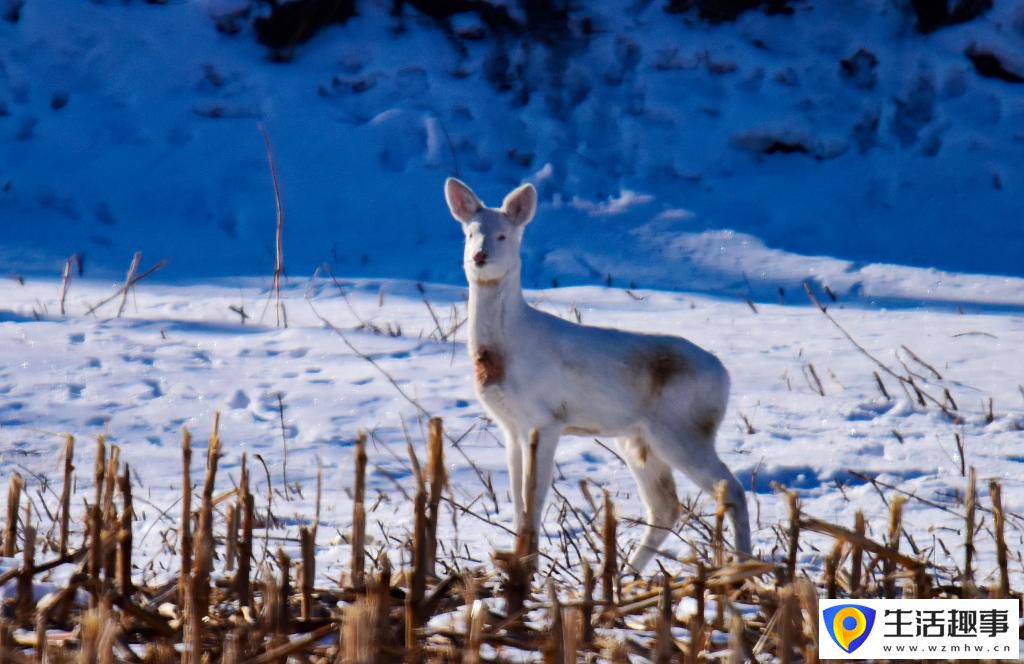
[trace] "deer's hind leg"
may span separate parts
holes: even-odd
[[[743,486],[718,456],[714,445],[716,427],[680,426],[678,430],[659,424],[650,425],[648,435],[652,449],[672,466],[686,474],[700,489],[712,495],[720,482],[726,482],[726,499],[734,531],[735,547],[740,552],[749,554],[751,550],[751,537],[746,497]]]
[[[638,435],[617,439],[618,445],[623,452],[629,467],[637,482],[640,495],[646,507],[645,517],[647,524],[643,533],[640,544],[629,560],[629,564],[638,571],[642,571],[644,567],[658,551],[679,516],[680,510],[671,466],[661,459],[642,437]]]

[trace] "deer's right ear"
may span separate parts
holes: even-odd
[[[445,181],[445,195],[447,203],[454,218],[461,223],[465,224],[470,222],[483,205],[471,189],[458,179],[450,177]]]

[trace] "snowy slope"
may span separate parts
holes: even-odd
[[[77,3],[37,0],[25,5],[18,23],[0,22],[0,270],[56,274],[67,254],[84,253],[88,274],[124,271],[134,249],[172,262],[162,279],[268,273],[272,264],[274,202],[258,121],[264,123],[274,143],[286,209],[286,263],[291,275],[304,277],[326,260],[340,275],[397,277],[459,284],[457,230],[443,210],[439,184],[456,172],[493,203],[520,180],[531,179],[541,187],[542,206],[527,250],[531,285],[581,283],[702,290],[774,302],[778,286],[790,289],[812,276],[844,296],[944,301],[942,290],[909,292],[873,263],[894,263],[963,272],[1024,276],[1021,163],[1024,135],[1022,86],[979,76],[963,53],[973,43],[1013,58],[1024,40],[1024,11],[1007,1],[970,23],[921,36],[891,0],[851,3],[801,3],[793,17],[746,13],[735,23],[711,26],[687,14],[669,16],[655,3],[591,3],[577,10],[556,48],[518,38],[477,41],[450,37],[410,8],[397,20],[384,0],[361,2],[361,15],[299,47],[292,63],[272,63],[247,29],[233,38],[215,31],[212,16],[239,2]],[[994,283],[970,301],[1020,302],[1019,283]],[[453,28],[472,32],[472,18],[463,14]],[[933,282],[947,284],[957,278],[938,272]],[[823,266],[819,254],[841,259]]]
[[[275,533],[284,536],[310,517],[318,458],[324,469],[324,523],[318,544],[322,575],[336,576],[349,557],[342,537],[351,525],[352,444],[358,428],[370,430],[370,522],[401,539],[407,531],[412,487],[403,425],[424,459],[422,414],[382,374],[318,319],[317,313],[334,322],[357,351],[369,357],[430,414],[440,415],[460,445],[446,447],[454,499],[508,527],[512,518],[500,436],[474,399],[463,328],[447,341],[438,340],[436,324],[413,283],[397,281],[345,281],[348,303],[329,280],[293,284],[286,295],[289,329],[241,323],[228,307],[242,305],[258,319],[267,294],[251,282],[180,286],[141,285],[122,319],[115,319],[116,301],[90,317],[83,312],[110,291],[99,283],[72,283],[66,320],[56,315],[58,283],[38,279],[8,291],[13,308],[0,314],[0,476],[17,471],[59,484],[61,431],[78,435],[78,491],[89,491],[93,435],[103,432],[118,446],[141,488],[134,492],[144,507],[136,524],[136,545],[173,569],[160,545],[161,512],[179,498],[180,430],[191,428],[201,449],[216,410],[221,413],[224,453],[220,488],[237,481],[241,452],[262,456],[279,491],[284,477],[301,487],[301,497],[275,497],[274,511],[288,527]],[[537,306],[567,317],[574,306],[586,323],[684,335],[721,356],[733,375],[733,399],[717,446],[749,491],[755,546],[770,557],[777,543],[772,526],[786,519],[784,502],[770,489],[773,481],[799,491],[809,514],[850,525],[855,509],[864,509],[875,535],[884,533],[890,488],[879,491],[856,474],[860,472],[940,505],[909,502],[904,523],[917,545],[948,570],[963,562],[942,552],[959,550],[963,488],[955,435],[964,436],[967,464],[977,466],[982,507],[987,507],[987,479],[1002,480],[1008,510],[1024,513],[1021,447],[1024,413],[1019,354],[1024,319],[1021,315],[959,314],[921,310],[873,311],[833,307],[830,311],[869,352],[899,368],[899,357],[921,375],[929,372],[902,348],[903,344],[944,376],[925,381],[933,392],[948,386],[965,419],[961,426],[906,399],[893,380],[886,379],[893,400],[882,399],[871,374],[877,368],[815,309],[762,305],[756,314],[744,303],[701,296],[588,287],[532,291],[528,298]],[[612,489],[623,516],[643,518],[630,473],[612,453],[586,438],[565,438],[558,452],[555,488],[580,507],[579,480]],[[508,546],[510,537],[500,528],[462,514],[456,527],[444,517],[448,550],[467,544],[474,559],[485,560],[492,546]],[[426,296],[444,330],[464,315],[463,289],[426,285]],[[995,568],[990,537],[979,535],[982,579]],[[557,550],[557,499],[552,500],[544,546]],[[1024,516],[1008,519],[1010,545],[1020,550]],[[681,498],[696,499],[694,485],[679,476]],[[821,396],[806,373],[813,364],[826,395]],[[801,564],[820,566],[819,552],[807,549]],[[256,465],[257,496],[267,494],[263,471]],[[493,502],[478,472],[492,478],[497,504]],[[278,394],[283,402],[287,463],[282,438]],[[374,328],[402,331],[395,337],[369,332]],[[985,418],[988,398],[994,401],[994,421]],[[193,477],[199,477],[202,452],[196,452]],[[689,547],[676,540],[668,545],[685,555]],[[159,563],[144,575],[161,574]]]

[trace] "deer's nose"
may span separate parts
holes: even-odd
[[[478,266],[483,266],[486,262],[487,258],[487,254],[482,250],[475,253],[473,257],[474,263]]]

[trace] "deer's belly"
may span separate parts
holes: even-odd
[[[565,435],[591,436],[596,435],[617,435],[631,431],[635,427],[638,411],[630,394],[622,389],[625,382],[605,375],[597,379],[585,375],[553,357],[550,362],[538,362],[536,355],[528,363],[505,357],[491,349],[481,348],[474,355],[474,376],[477,395],[488,412],[497,420],[521,427],[561,426]]]

